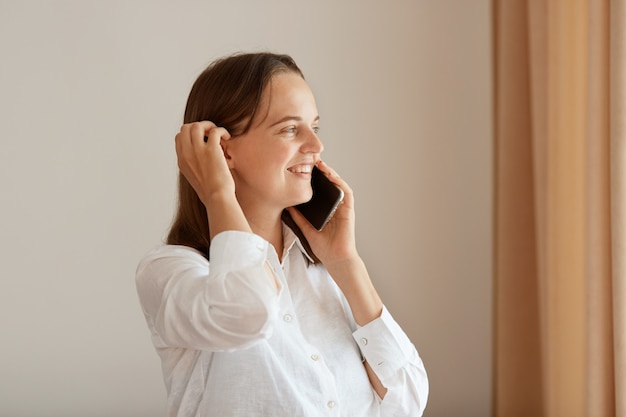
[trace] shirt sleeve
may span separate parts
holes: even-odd
[[[210,252],[211,266],[200,253],[188,247],[168,245],[162,246],[147,254],[137,266],[136,282],[139,299],[156,347],[181,347],[214,351],[228,351],[245,348],[270,335],[278,309],[278,296],[276,287],[268,273],[265,264],[269,243],[257,235],[243,232],[230,231],[217,234],[212,241]]]
[[[380,317],[353,332],[353,336],[359,347],[362,354],[387,390],[384,398],[381,402],[381,416],[388,417],[417,417],[422,416],[427,400],[429,389],[427,375],[422,361],[415,347],[404,332],[384,306]]]

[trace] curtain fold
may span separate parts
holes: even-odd
[[[625,213],[619,211],[623,205],[615,195],[626,199],[622,171],[622,125],[615,124],[614,115],[622,111],[624,95],[615,86],[624,87],[623,74],[626,67],[614,62],[624,57],[617,45],[623,46],[624,1],[594,0],[493,0],[494,26],[495,119],[494,242],[494,415],[503,417],[520,416],[615,416],[624,417],[621,392],[625,375],[623,351],[626,339],[621,330],[626,323],[623,306],[623,255],[624,246],[619,229]]]
[[[588,42],[589,54],[588,62],[587,141],[587,154],[590,168],[587,173],[587,231],[588,241],[587,288],[589,309],[588,318],[587,356],[588,378],[588,417],[615,416],[615,408],[613,332],[613,314],[611,264],[611,233],[610,148],[610,30],[610,6],[608,1],[590,1],[589,6],[589,21]]]
[[[547,131],[546,142],[540,143],[547,153],[543,158],[546,163],[544,178],[536,176],[534,181],[544,184],[543,205],[538,207],[537,214],[543,218],[544,229],[538,234],[544,250],[538,252],[542,269],[539,276],[540,292],[544,389],[545,397],[544,409],[547,416],[583,416],[585,408],[585,315],[587,308],[585,296],[586,239],[584,234],[586,213],[584,196],[586,164],[585,158],[586,102],[587,23],[585,19],[586,1],[549,1],[547,12]]]
[[[612,281],[613,286],[615,367],[616,415],[620,417],[626,417],[626,239],[626,102],[626,5],[624,0],[612,0],[610,7],[610,123],[611,201]]]
[[[497,139],[494,144],[495,162],[494,199],[497,203],[493,210],[496,221],[494,241],[496,248],[494,270],[497,280],[493,283],[496,294],[494,310],[495,324],[495,359],[494,376],[495,384],[494,407],[496,415],[513,417],[542,416],[543,393],[541,373],[541,359],[538,286],[537,275],[534,190],[533,179],[533,148],[530,139],[535,127],[532,123],[528,57],[527,53],[529,49],[526,2],[522,0],[512,0],[505,3],[495,2],[494,23],[497,34],[494,38],[495,65],[494,72],[496,83],[494,102],[496,111],[494,131]]]

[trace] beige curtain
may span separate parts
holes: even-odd
[[[615,389],[617,417],[626,417],[626,0],[612,0],[610,10],[610,128],[611,146],[610,150],[611,176],[611,219],[613,290],[615,354],[614,358],[615,368]]]
[[[626,267],[625,173],[626,100],[624,28],[626,21],[624,0],[494,0],[495,140],[495,203],[494,270],[495,274],[494,413],[497,417],[614,416],[626,417],[626,331],[625,285]]]

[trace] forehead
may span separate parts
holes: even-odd
[[[288,113],[293,113],[298,115],[305,116],[309,113],[317,113],[315,101],[312,91],[304,79],[296,73],[288,72],[278,74],[273,77],[265,88],[263,92],[259,108],[259,115],[265,119]]]

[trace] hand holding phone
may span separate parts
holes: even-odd
[[[311,182],[313,193],[312,199],[305,203],[295,206],[295,207],[311,224],[316,230],[321,231],[331,218],[342,201],[344,196],[343,190],[329,180],[324,173],[315,166],[312,171],[312,177]]]

